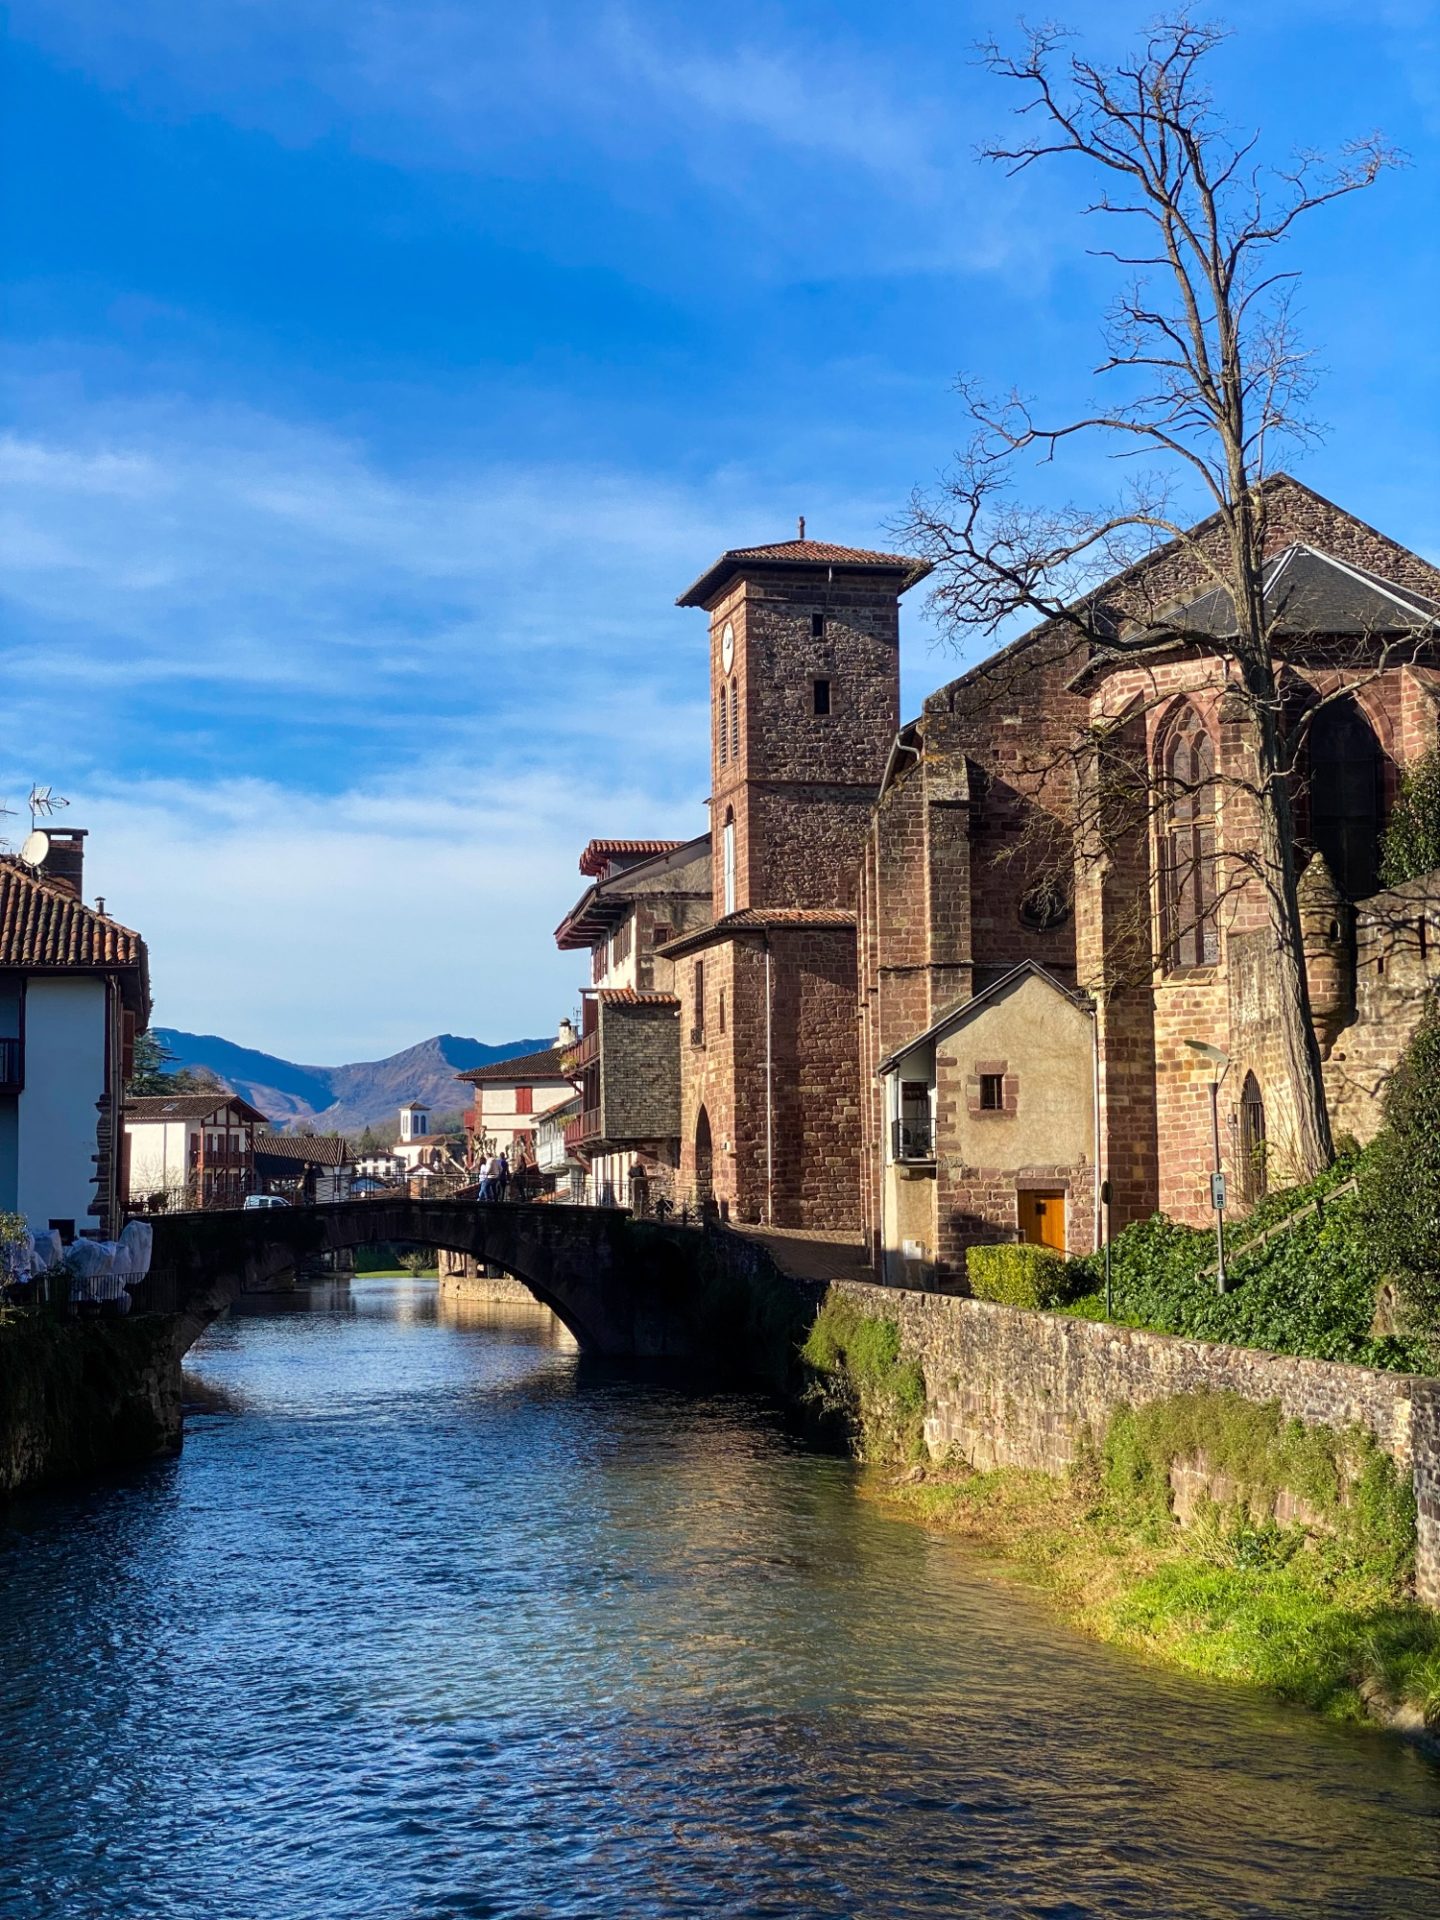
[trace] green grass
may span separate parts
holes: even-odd
[[[1412,1589],[1415,1524],[1414,1497],[1387,1457],[1364,1432],[1303,1427],[1233,1395],[1196,1395],[1117,1413],[1097,1448],[1087,1448],[1065,1479],[1005,1468],[988,1473],[944,1472],[897,1484],[869,1482],[876,1495],[929,1526],[973,1540],[1046,1594],[1073,1623],[1095,1636],[1205,1678],[1259,1688],[1343,1722],[1374,1722],[1440,1731],[1440,1617],[1416,1604]],[[1188,1528],[1177,1525],[1169,1501],[1169,1464],[1199,1453],[1240,1490],[1230,1506],[1202,1502]],[[1282,1487],[1306,1501],[1312,1523],[1280,1526],[1269,1515]]]

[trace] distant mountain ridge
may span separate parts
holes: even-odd
[[[468,1089],[455,1081],[456,1073],[552,1046],[554,1037],[520,1039],[494,1046],[451,1033],[434,1036],[383,1060],[330,1067],[303,1065],[211,1035],[197,1035],[170,1028],[156,1028],[156,1037],[175,1058],[175,1066],[206,1070],[285,1129],[361,1133],[367,1125],[388,1138],[397,1131],[399,1106],[418,1100],[439,1113],[452,1113],[468,1104]]]

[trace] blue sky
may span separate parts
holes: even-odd
[[[158,1019],[321,1063],[378,1055],[445,1028],[495,1040],[547,1030],[575,1000],[580,971],[549,934],[582,885],[575,858],[589,836],[700,831],[707,772],[704,620],[673,597],[723,546],[786,537],[801,511],[815,536],[878,545],[915,484],[931,481],[964,431],[950,385],[960,368],[1063,405],[1087,394],[1109,275],[1087,252],[1083,180],[1063,169],[1008,182],[974,155],[1006,123],[1008,91],[973,66],[975,40],[1013,29],[1012,8],[985,4],[459,5],[416,0],[11,0],[3,123],[4,348],[0,453],[5,733],[0,798],[50,780],[92,834],[88,886],[151,941]],[[1296,245],[1306,333],[1319,350],[1326,443],[1294,466],[1311,483],[1431,555],[1440,555],[1440,388],[1434,348],[1440,160],[1440,6],[1272,3],[1246,20],[1216,66],[1226,106],[1278,155],[1382,127],[1413,161],[1371,193],[1318,217]],[[906,616],[905,706],[958,670],[915,603]],[[1154,9],[1114,4],[1057,10],[1109,53]],[[1034,485],[1093,498],[1111,480],[1093,449]]]

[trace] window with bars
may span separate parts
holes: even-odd
[[[1166,732],[1161,751],[1163,821],[1160,880],[1163,947],[1168,970],[1182,970],[1215,964],[1219,960],[1216,906],[1215,769],[1213,740],[1198,711],[1188,702]]]

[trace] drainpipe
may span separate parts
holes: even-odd
[[[772,982],[772,953],[768,932],[765,936],[765,991],[766,1133],[767,1225],[773,1226],[773,1176],[774,1172],[773,1133],[773,1052],[772,1039],[773,1017]]]
[[[1093,1135],[1094,1241],[1097,1251],[1102,1246],[1103,1196],[1103,1180],[1101,1154],[1101,1077],[1098,1017],[1098,1000],[1092,998],[1090,1008],[1092,1024],[1093,1106]]]

